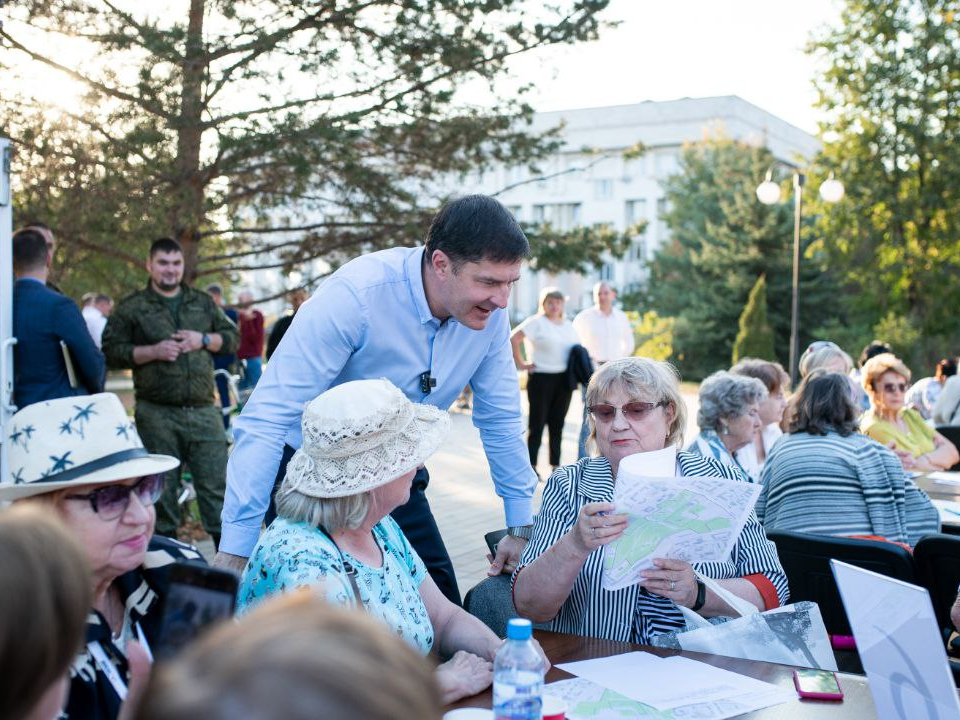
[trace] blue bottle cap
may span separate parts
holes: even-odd
[[[507,640],[529,640],[532,636],[532,624],[530,620],[519,618],[509,619],[507,626]]]

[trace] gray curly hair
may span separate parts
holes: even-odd
[[[743,376],[724,371],[718,371],[707,378],[700,384],[699,397],[700,404],[697,417],[697,421],[701,430],[719,431],[722,419],[740,417],[748,411],[749,406],[764,400],[768,394],[767,389],[761,381],[755,378]]]

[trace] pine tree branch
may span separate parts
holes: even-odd
[[[168,121],[173,121],[174,117],[160,106],[147,102],[142,98],[104,84],[35,52],[23,45],[7,33],[0,24],[0,38],[6,39],[12,47],[22,52],[32,59],[69,76],[109,96],[132,103],[149,113],[163,118]]]

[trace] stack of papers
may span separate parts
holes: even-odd
[[[573,720],[595,720],[654,717],[659,718],[696,718],[700,720],[719,720],[797,699],[794,693],[777,686],[680,656],[662,658],[645,652],[635,652],[599,659],[562,664],[557,667],[577,676],[577,679],[552,683],[545,688],[546,693],[562,697],[568,704],[567,717]]]
[[[927,474],[928,477],[938,484],[952,485],[956,485],[960,486],[960,473],[956,472],[938,471]]]
[[[948,501],[937,499],[932,499],[932,502],[939,511],[941,523],[956,525],[960,524],[960,502]]]

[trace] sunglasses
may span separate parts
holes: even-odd
[[[898,392],[902,393],[906,392],[908,386],[904,383],[885,383],[881,386],[883,391],[887,393]]]
[[[609,423],[613,421],[617,410],[621,410],[625,418],[629,421],[637,421],[641,420],[657,407],[664,407],[668,405],[668,401],[664,400],[656,403],[650,402],[629,402],[620,407],[615,406],[608,404],[598,404],[590,406],[588,410],[598,422],[605,423]]]
[[[162,492],[164,485],[165,473],[143,476],[134,485],[111,485],[97,489],[85,494],[67,495],[67,499],[88,500],[95,513],[105,520],[110,520],[118,518],[123,515],[129,505],[131,493],[135,493],[143,506],[148,507],[156,503]]]

